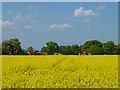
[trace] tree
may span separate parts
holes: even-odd
[[[80,51],[79,49],[80,49],[79,45],[75,44],[77,45],[72,45],[71,47],[71,51],[72,53],[70,54],[74,55],[78,55]]]
[[[39,54],[43,55],[47,55],[48,54],[47,50],[48,52],[47,47],[43,46],[45,47],[42,47],[39,53]]]
[[[2,44],[0,44],[0,55],[2,55]]]
[[[89,40],[91,41],[86,41],[82,46],[83,49],[88,49],[93,45],[97,45],[98,47],[102,47],[103,44],[99,41],[97,40]]]
[[[110,55],[114,54],[115,46],[114,42],[112,41],[107,41],[104,45],[104,49],[106,54],[110,54]]]
[[[21,44],[19,40],[16,38],[11,38],[13,39],[3,41],[2,44],[2,54],[6,54],[9,55],[7,54],[12,55],[17,55],[21,53],[21,48],[20,44]]]
[[[75,45],[69,46],[71,45],[65,46],[60,46],[59,48],[59,52],[64,55],[78,55],[80,51],[79,48],[79,46],[77,44]]]
[[[21,45],[20,47],[21,42],[19,42],[19,39],[15,38],[14,38],[10,39],[12,54],[15,55],[22,53],[21,52]]]
[[[104,53],[104,49],[101,47],[96,46],[98,45],[92,45],[89,49],[91,55],[103,55]]]
[[[47,51],[49,55],[54,55],[54,53],[58,53],[59,51],[59,47],[57,43],[55,42],[51,42],[53,41],[49,42],[46,43],[47,47]]]
[[[117,48],[118,53],[116,54],[120,55],[120,43],[119,45],[118,43]]]
[[[116,55],[120,55],[120,44],[119,44],[115,45],[114,55],[115,54]]]
[[[27,53],[31,55],[33,54],[33,47],[31,46],[27,48]]]
[[[21,55],[27,55],[27,50],[23,49],[21,49]]]
[[[59,48],[59,52],[64,55],[70,55],[71,53],[70,46],[60,46]]]
[[[27,50],[28,52],[33,51],[33,47],[31,46],[27,48]]]
[[[7,55],[11,54],[11,49],[9,40],[4,40],[2,43],[2,54]]]
[[[40,51],[41,52],[45,52],[43,53],[47,52],[47,47],[42,47]]]
[[[82,54],[84,52],[88,53],[86,54],[92,53],[92,51],[90,52],[89,48],[90,50],[90,47],[92,48],[94,44],[95,46],[94,45],[95,49],[97,47],[102,47],[103,45],[104,44],[97,40],[89,40],[91,41],[87,41],[82,45],[80,47],[80,53]],[[91,46],[92,46],[92,47],[91,47]]]

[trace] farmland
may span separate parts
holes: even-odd
[[[57,55],[51,56],[53,55],[39,56],[14,56],[10,55],[12,56],[2,56],[2,87],[5,88],[118,88],[118,56],[116,55],[99,55],[101,56],[94,55],[89,56],[67,55]]]

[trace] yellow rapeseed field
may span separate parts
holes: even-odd
[[[2,56],[0,56],[0,90],[2,87]]]
[[[68,55],[70,56],[60,55],[49,56],[45,55],[47,56],[2,56],[2,88],[118,88],[118,56],[113,55],[113,56],[107,55],[96,56],[88,55],[89,56]]]

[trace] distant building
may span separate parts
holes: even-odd
[[[81,55],[88,55],[89,53],[89,49],[82,49],[80,52]]]
[[[35,50],[30,50],[32,51],[28,51],[27,54],[32,55],[33,55],[39,51]]]

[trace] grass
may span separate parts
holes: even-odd
[[[73,55],[69,56],[60,55],[56,55],[54,56],[2,56],[2,87],[5,88],[118,88],[118,56],[106,56],[108,55],[100,56],[78,56]]]

